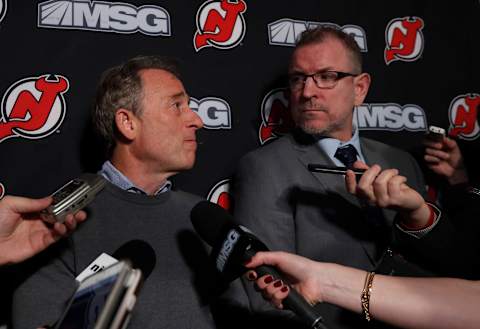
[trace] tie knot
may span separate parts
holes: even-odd
[[[357,159],[357,152],[355,148],[355,147],[350,144],[347,145],[342,147],[338,148],[334,156],[342,162],[346,167],[350,169],[353,168],[353,164]]]

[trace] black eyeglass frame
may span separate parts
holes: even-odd
[[[299,87],[293,88],[291,78],[295,76],[296,77],[301,77],[303,81],[302,88],[305,84],[307,79],[310,77],[312,78],[315,84],[318,88],[325,89],[332,89],[337,85],[338,81],[346,77],[353,76],[351,77],[356,77],[360,75],[361,74],[355,74],[346,72],[330,70],[326,70],[328,71],[324,71],[316,72],[312,74],[305,74],[299,73],[289,74],[288,77],[288,83],[291,90],[299,90],[300,85],[297,86]],[[334,80],[332,85],[327,87],[323,86],[321,86],[315,77],[325,73],[334,73],[337,75],[335,80]]]

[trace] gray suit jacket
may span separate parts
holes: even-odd
[[[234,192],[235,202],[234,215],[236,221],[250,229],[273,250],[280,250],[295,253],[317,261],[337,263],[366,270],[373,270],[392,239],[392,226],[395,212],[390,210],[381,210],[363,206],[356,197],[346,192],[344,176],[322,173],[308,172],[307,163],[335,165],[310,137],[300,134],[285,136],[264,147],[247,154],[240,162],[235,181]],[[408,184],[425,195],[425,187],[423,176],[415,160],[408,153],[382,143],[361,137],[362,152],[368,164],[378,164],[383,168],[398,168],[401,174],[408,178]],[[253,311],[269,309],[255,290],[251,289],[251,283],[245,282]],[[358,327],[358,322],[354,325],[340,325],[341,320],[336,313],[330,321],[338,322],[339,326],[328,323],[329,328]]]

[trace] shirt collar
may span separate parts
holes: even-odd
[[[148,195],[145,191],[138,187],[134,184],[114,166],[111,162],[107,160],[102,166],[102,167],[98,174],[101,175],[110,182],[120,188],[127,191],[134,193]],[[172,185],[171,181],[167,180],[152,194],[157,195],[171,190]]]
[[[353,124],[353,133],[351,139],[345,142],[343,142],[337,139],[327,137],[321,138],[317,142],[319,146],[327,155],[337,166],[344,166],[341,161],[334,157],[335,154],[338,147],[345,146],[349,144],[356,148],[359,160],[365,163],[365,159],[361,150],[360,143],[359,133],[357,127]]]

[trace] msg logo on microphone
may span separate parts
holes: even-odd
[[[228,232],[227,237],[222,246],[217,257],[216,261],[216,265],[219,272],[223,272],[224,269],[227,261],[234,248],[236,244],[240,238],[240,234],[234,229],[232,229]]]
[[[38,139],[43,138],[55,132],[62,123],[64,119],[66,111],[66,105],[64,94],[69,90],[69,81],[64,77],[60,75],[47,75],[36,77],[29,77],[21,80],[13,84],[4,95],[1,104],[0,133],[0,142],[12,137],[21,137],[29,139]]]

